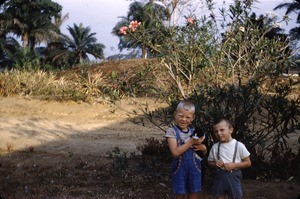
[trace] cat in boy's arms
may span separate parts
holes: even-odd
[[[197,146],[194,145],[193,148],[194,148],[197,155],[202,158],[205,158],[205,156],[207,152],[206,148],[208,144],[208,142],[206,136],[206,131],[204,127],[195,126],[194,130],[191,136],[191,138],[198,139],[204,136],[204,142],[203,140],[202,145],[205,145],[205,147]],[[197,147],[199,147],[202,149],[200,150],[195,150],[200,148]]]

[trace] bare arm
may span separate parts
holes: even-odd
[[[187,141],[182,145],[181,146],[177,146],[177,142],[175,138],[169,138],[167,139],[169,147],[171,153],[174,158],[177,158],[190,148],[192,145],[198,143],[199,141],[193,138],[192,138]]]

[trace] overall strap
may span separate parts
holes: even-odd
[[[232,162],[235,163],[236,155],[237,151],[238,141],[236,141],[235,145],[234,154]],[[220,141],[218,144],[218,148],[217,155],[218,160],[220,160]]]
[[[218,142],[218,146],[217,157],[219,161],[220,159],[220,142]]]
[[[179,127],[173,126],[174,131],[175,129],[176,136],[177,146],[180,146],[180,135],[179,131],[181,131],[177,128]]]
[[[233,160],[232,162],[235,163],[236,155],[237,151],[238,141],[236,141],[234,153]]]

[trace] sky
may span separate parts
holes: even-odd
[[[111,55],[120,53],[117,46],[119,42],[118,37],[111,34],[113,28],[117,23],[120,19],[121,16],[126,16],[128,11],[129,6],[134,0],[52,0],[59,4],[63,7],[62,11],[62,15],[69,14],[69,19],[62,24],[61,30],[64,34],[68,34],[67,26],[73,27],[74,22],[78,26],[81,22],[84,27],[91,27],[91,33],[96,33],[97,43],[103,43],[106,47],[104,50],[105,58]],[[276,13],[281,18],[284,14],[286,10],[282,9],[278,11],[273,11],[273,8],[279,4],[285,2],[292,2],[292,0],[259,0],[259,2],[254,5],[255,9],[254,11],[258,14],[264,14],[269,11]],[[291,22],[288,26],[283,23],[282,22],[281,27],[287,30],[291,27],[292,23],[296,21],[296,15],[291,15]],[[233,0],[215,0],[217,6],[221,6],[223,1],[228,4]],[[200,0],[193,0],[196,2],[200,2]]]

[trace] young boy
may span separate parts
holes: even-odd
[[[212,195],[218,199],[225,199],[227,195],[229,198],[236,199],[240,199],[243,197],[242,186],[241,187],[242,174],[241,169],[246,168],[251,166],[250,155],[244,144],[232,138],[233,127],[229,120],[225,118],[219,118],[214,122],[213,127],[214,136],[215,135],[219,142],[215,143],[212,147],[209,154],[208,159],[208,165],[216,169],[215,174],[213,181],[212,191]]]
[[[170,151],[173,157],[171,168],[171,178],[173,191],[176,199],[186,198],[191,199],[198,199],[198,194],[201,190],[201,159],[195,152],[196,150],[200,150],[204,153],[206,153],[206,145],[201,144],[205,137],[191,137],[194,129],[189,127],[195,117],[195,108],[194,104],[188,101],[181,101],[178,105],[176,110],[174,114],[175,120],[175,126],[167,130],[165,136],[167,139]]]

